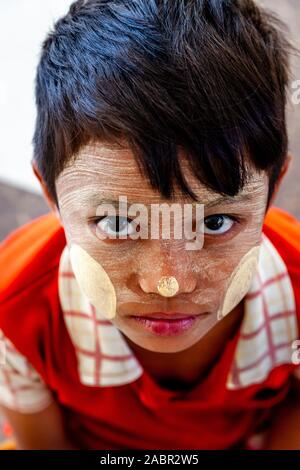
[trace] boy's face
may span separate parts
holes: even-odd
[[[260,244],[262,226],[266,209],[268,190],[268,178],[265,173],[253,172],[242,192],[233,198],[225,198],[210,190],[195,178],[182,154],[182,167],[186,180],[204,207],[204,244],[200,250],[185,250],[186,239],[165,239],[129,239],[105,238],[105,234],[114,230],[130,230],[121,212],[120,226],[115,228],[111,217],[108,224],[99,221],[99,207],[102,201],[119,201],[119,196],[127,196],[128,204],[141,203],[150,209],[150,204],[192,203],[177,187],[173,201],[165,200],[153,189],[141,173],[130,149],[100,144],[83,147],[74,160],[57,178],[56,185],[61,217],[69,247],[77,245],[89,256],[77,259],[80,263],[89,258],[97,262],[102,276],[95,278],[99,285],[93,285],[94,292],[99,288],[100,297],[110,281],[116,297],[116,315],[110,320],[126,337],[143,348],[158,352],[178,352],[194,345],[218,322],[218,312],[222,311],[224,299],[229,288],[232,274],[246,254],[256,252],[255,248]],[[166,335],[143,326],[131,316],[150,316],[154,312],[167,313],[172,319],[172,313],[197,314],[196,321],[187,329],[172,335]],[[162,296],[157,289],[158,282],[164,276],[174,276],[178,282],[179,291],[171,297]],[[217,214],[224,217],[212,217]],[[88,264],[84,272],[88,272]]]

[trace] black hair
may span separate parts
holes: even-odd
[[[117,142],[125,137],[142,171],[163,197],[172,198],[175,181],[184,193],[196,199],[181,170],[178,148],[184,149],[192,169],[199,180],[213,190],[225,195],[235,196],[243,187],[247,179],[247,161],[256,169],[268,172],[270,184],[269,199],[286,157],[288,144],[285,111],[287,88],[289,81],[289,54],[293,48],[285,33],[285,25],[273,14],[259,7],[251,0],[78,0],[72,4],[67,14],[58,20],[44,41],[37,70],[35,87],[37,114],[33,143],[34,149],[33,157],[52,197],[58,205],[55,183],[56,178],[83,145],[93,141],[106,141]]]

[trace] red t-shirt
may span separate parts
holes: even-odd
[[[292,341],[297,338],[300,320],[300,223],[286,212],[273,207],[267,214],[263,228],[263,233],[276,249],[286,268],[294,296],[295,305],[271,314],[258,329],[256,335],[264,334],[271,345],[253,365],[252,369],[247,366],[240,368],[239,378],[234,377],[236,366],[235,360],[237,347],[243,345],[255,356],[256,352],[251,349],[253,332],[239,331],[230,339],[204,379],[188,392],[174,392],[162,387],[144,370],[135,378],[127,383],[113,383],[87,384],[82,381],[78,367],[78,351],[66,323],[66,316],[62,310],[59,293],[59,268],[66,241],[63,228],[54,214],[43,216],[13,232],[0,247],[1,280],[0,285],[0,330],[39,375],[63,410],[67,430],[82,449],[224,449],[245,447],[248,438],[259,431],[272,415],[272,408],[286,397],[291,385],[292,375],[298,366],[287,359],[289,346],[292,355]],[[285,273],[279,273],[274,279],[261,281],[265,292],[271,299],[279,293],[276,282],[285,281]],[[229,372],[234,386],[228,389],[227,384]],[[258,296],[254,289],[249,298],[249,302]],[[258,374],[264,370],[268,372],[266,376]],[[286,332],[287,326],[294,331]],[[285,284],[280,284],[280,289],[285,288]]]

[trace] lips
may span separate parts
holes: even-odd
[[[181,319],[185,319],[201,315],[200,313],[189,313],[191,314],[186,313],[182,313],[172,312],[168,313],[158,312],[154,312],[146,315],[131,315],[136,317],[141,318],[152,320],[162,320],[173,321]]]
[[[172,318],[168,317],[168,319],[160,317],[162,315],[157,313],[154,315],[159,315],[160,318],[156,317],[155,318],[145,317],[131,316],[132,320],[139,329],[143,328],[142,329],[154,335],[159,336],[177,336],[186,332],[196,324],[198,319],[201,315],[197,315],[191,316],[185,315],[178,318],[180,314],[176,314],[177,318]]]

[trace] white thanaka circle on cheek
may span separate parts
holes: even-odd
[[[102,266],[82,248],[76,244],[71,244],[70,253],[70,258],[74,274],[80,288],[97,310],[103,314],[108,319],[114,318],[116,314],[116,293],[113,285],[108,275]]]
[[[224,297],[223,303],[221,308],[219,309],[217,317],[219,321],[220,320],[233,310],[239,303],[249,291],[253,276],[255,271],[257,267],[260,250],[260,246],[256,246],[251,249],[245,254],[232,274],[229,282],[229,286]]]

